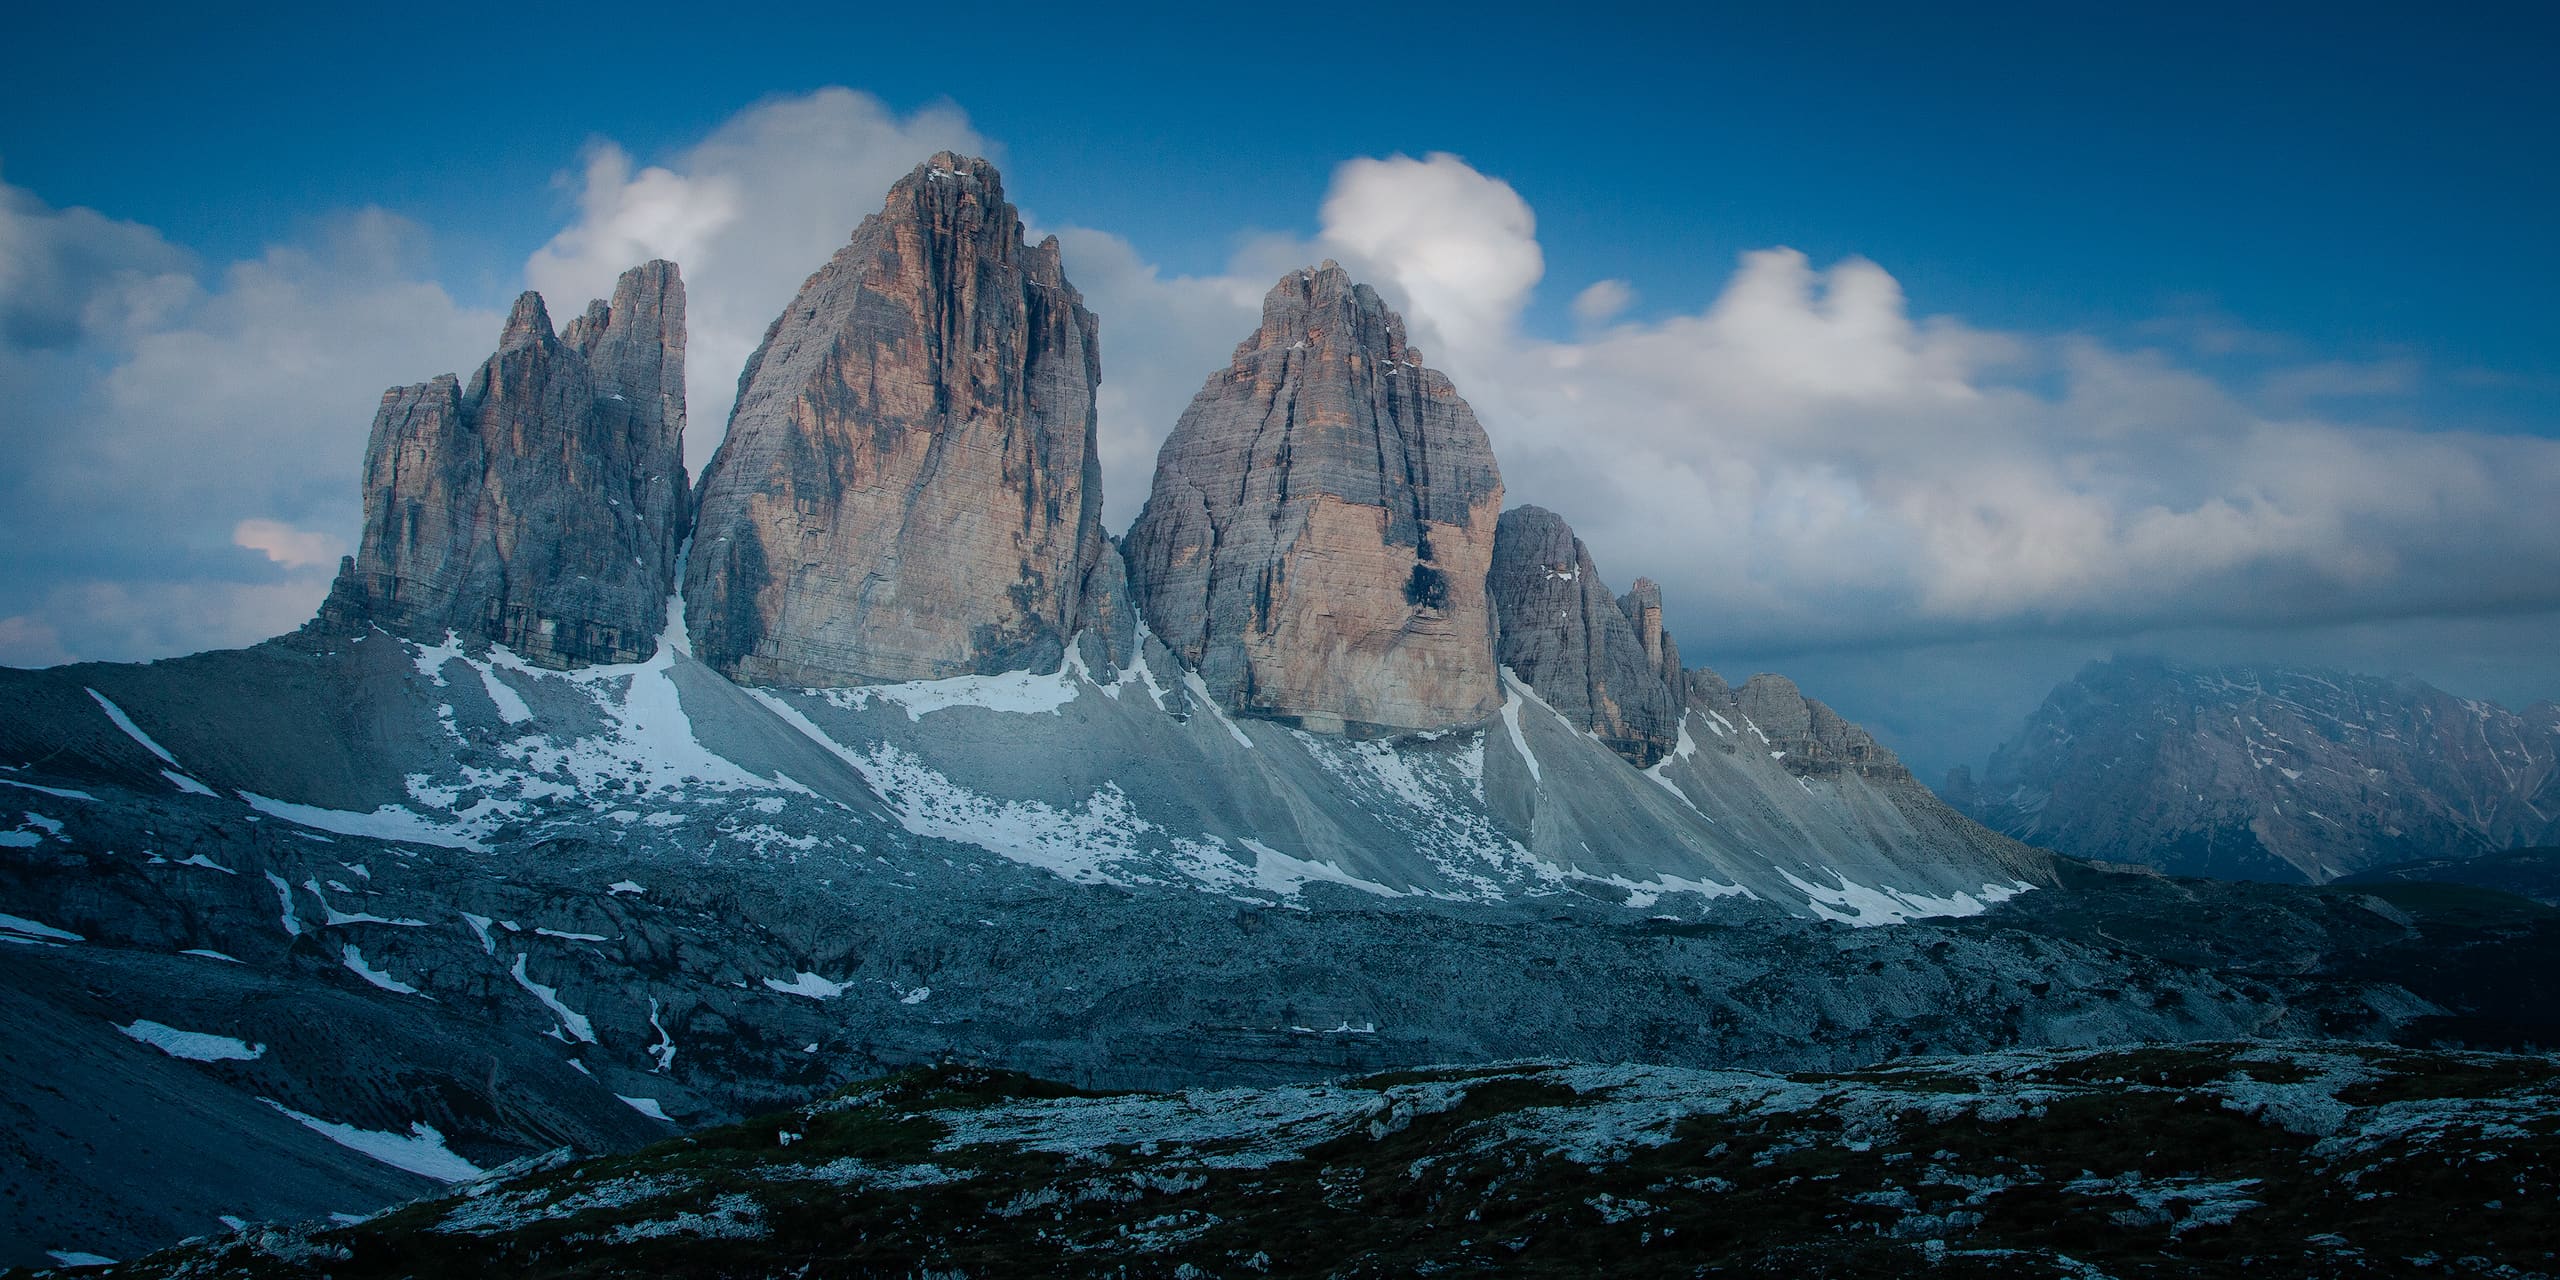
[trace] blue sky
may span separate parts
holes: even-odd
[[[498,271],[547,234],[557,209],[481,193],[538,189],[592,135],[609,134],[643,157],[687,143],[756,98],[844,83],[904,110],[949,98],[1008,150],[1008,173],[1050,219],[1116,229],[1179,270],[1216,267],[1230,230],[1298,221],[1345,156],[1452,151],[1505,178],[1536,203],[1556,279],[1643,275],[1662,303],[1706,298],[1739,250],[1772,244],[1883,261],[1932,306],[1999,323],[2114,329],[2187,308],[2337,349],[2393,348],[2546,385],[2560,380],[2548,300],[2560,282],[2560,175],[2549,142],[2560,115],[2560,13],[2547,6],[2264,5],[1932,6],[1815,4],[1705,6],[1681,16],[1582,5],[1538,17],[1475,6],[1164,6],[1120,11],[984,6],[957,20],[935,6],[770,5],[706,19],[690,6],[516,6],[361,14],[337,6],[142,15],[115,5],[22,7],[0,102],[0,172],[58,204],[87,205],[148,223],[217,259],[253,253],[282,227],[327,208],[380,204],[436,229],[440,268],[496,297],[514,285]]]
[[[1817,272],[1868,261],[1890,275],[1920,363],[1955,361],[1957,389],[2031,401],[1996,420],[2018,440],[2082,431],[2048,473],[2107,491],[2115,548],[2140,542],[2143,504],[2190,516],[2282,486],[2283,460],[2189,443],[2128,452],[2071,414],[2141,407],[2233,423],[2216,438],[2317,418],[2305,457],[2360,449],[2341,477],[2423,468],[2413,437],[2486,436],[2471,470],[2535,475],[2545,456],[2518,443],[2560,437],[2560,172],[2549,142],[2560,115],[2560,21],[2546,5],[2422,14],[2407,6],[1790,5],[1709,7],[1680,17],[1586,5],[1542,14],[1459,6],[1092,8],[765,6],[707,17],[674,7],[498,7],[399,14],[284,4],[249,15],[24,5],[0,22],[0,177],[38,217],[83,208],[156,235],[116,243],[200,291],[116,337],[87,336],[5,363],[21,438],[61,434],[133,407],[153,363],[242,336],[271,281],[364,276],[369,292],[328,292],[358,317],[426,288],[450,308],[418,335],[383,330],[362,375],[409,382],[466,362],[480,316],[543,275],[527,259],[587,220],[581,165],[607,139],[640,166],[708,173],[703,141],[766,105],[845,85],[900,123],[952,118],[1003,163],[1010,192],[1042,228],[1070,232],[1070,265],[1105,318],[1105,383],[1126,369],[1132,419],[1167,416],[1208,365],[1166,337],[1289,251],[1367,243],[1410,305],[1490,366],[1493,340],[1548,354],[1593,335],[1571,306],[1596,281],[1625,281],[1624,343],[1584,354],[1631,361],[1731,295],[1745,254],[1785,245]],[[1815,599],[1804,617],[1737,599],[1730,568],[1700,568],[1732,526],[1649,533],[1609,512],[1609,484],[1524,486],[1527,467],[1611,426],[1541,427],[1540,389],[1494,388],[1477,397],[1520,493],[1588,527],[1612,579],[1653,572],[1672,592],[1693,659],[1785,666],[1932,765],[1976,754],[1989,722],[2014,715],[2081,658],[2117,646],[2253,652],[2411,669],[2505,701],[2557,694],[2550,595],[2512,584],[2446,593],[2442,579],[2543,561],[2545,531],[2473,520],[2330,549],[2303,540],[2418,518],[2371,494],[2311,512],[2311,496],[2276,494],[2288,542],[2195,587],[2196,609],[2092,607],[2102,585],[2030,597],[1926,576],[1899,583],[1810,568],[1800,593],[1781,564],[1811,542],[1736,545],[1768,600]],[[180,639],[75,618],[106,582],[140,615],[140,580],[245,583],[290,610],[313,570],[235,533],[238,516],[323,542],[350,499],[352,466],[300,479],[145,558],[136,534],[68,539],[54,572],[0,573],[0,617],[26,619],[16,657],[145,656]],[[1534,285],[1434,293],[1327,204],[1359,177],[1346,162],[1447,152],[1534,211]],[[1798,467],[1803,483],[1754,489],[1759,538],[1825,503],[1926,505],[1946,495],[1893,495],[1861,467],[1891,467],[1868,438]],[[371,400],[313,381],[303,411],[360,441]],[[1145,462],[1135,444],[1114,474],[1115,520],[1134,514]],[[1917,400],[1823,429],[1891,433]],[[2427,503],[2516,500],[2451,479]],[[2201,476],[2264,466],[2266,481],[2218,489]],[[270,614],[232,602],[219,625],[256,628]],[[1761,439],[1793,431],[1798,406],[1766,418]],[[1854,531],[1822,546],[1847,555],[1880,539]],[[1726,405],[1682,403],[1709,434]],[[2326,566],[2307,578],[2270,568],[2285,556]],[[85,465],[150,464],[129,446]],[[1095,265],[1126,249],[1127,282]],[[397,216],[357,235],[362,210]],[[39,465],[11,438],[9,468]]]

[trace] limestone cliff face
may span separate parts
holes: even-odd
[[[1561,517],[1541,508],[1523,505],[1500,515],[1489,587],[1498,618],[1497,659],[1552,707],[1641,767],[1649,767],[1676,745],[1684,685],[1663,678],[1658,592],[1649,614],[1654,644],[1650,652],[1620,602],[1612,598],[1583,543]],[[1635,595],[1653,588],[1640,579]]]
[[[610,301],[595,302],[559,336],[539,294],[518,298],[495,353],[464,387],[451,375],[385,393],[372,428],[364,471],[364,527],[358,555],[345,559],[321,617],[325,625],[373,626],[432,642],[452,632],[505,645],[533,663],[556,668],[644,659],[655,650],[691,510],[680,445],[685,422],[683,288],[675,265],[657,260],[623,274]]]
[[[1265,298],[1261,324],[1195,398],[1161,449],[1152,495],[1126,540],[1132,594],[1153,632],[1199,673],[1213,697],[1237,712],[1292,721],[1323,731],[1377,732],[1435,728],[1484,718],[1501,703],[1487,590],[1502,488],[1489,440],[1451,383],[1406,345],[1403,323],[1372,290],[1329,263],[1285,276]]]
[[[1099,375],[1096,321],[1064,276],[1055,239],[1030,247],[992,165],[944,152],[903,178],[837,254],[806,281],[745,368],[727,436],[705,473],[686,587],[687,619],[696,655],[736,680],[818,687],[944,677],[1056,664],[1085,610],[1083,595],[1105,556],[1093,394]]]

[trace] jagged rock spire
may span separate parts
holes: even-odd
[[[1213,696],[1232,709],[1334,731],[1427,729],[1482,719],[1500,704],[1485,583],[1503,487],[1487,436],[1451,383],[1406,345],[1403,321],[1371,290],[1328,262],[1283,277],[1264,300],[1261,324],[1196,396],[1161,449],[1151,498],[1126,539],[1131,589],[1152,630],[1201,676]]]
[[[684,424],[684,293],[675,264],[655,260],[623,274],[610,301],[595,301],[564,338],[555,335],[541,295],[527,291],[515,301],[495,353],[464,387],[452,374],[386,393],[373,424],[364,471],[365,522],[359,552],[345,559],[322,614],[324,625],[375,626],[428,642],[452,633],[505,645],[534,663],[555,667],[639,660],[654,652],[691,513],[681,445]]]
[[[739,681],[815,686],[942,677],[1056,663],[1080,626],[1105,634],[1115,565],[1107,568],[1093,395],[1099,376],[1096,321],[1064,276],[1055,238],[1030,247],[993,165],[943,152],[901,179],[842,249],[806,281],[745,368],[727,436],[705,473],[687,585],[687,619],[697,656]]]
[[[1638,765],[1651,766],[1676,744],[1686,682],[1665,678],[1658,588],[1643,578],[1629,595],[1613,600],[1585,546],[1561,517],[1536,506],[1521,506],[1501,514],[1489,586],[1499,625],[1498,658],[1552,707]],[[1649,631],[1639,631],[1639,620],[1649,620]]]

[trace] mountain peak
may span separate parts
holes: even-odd
[[[808,279],[747,364],[726,438],[704,475],[700,532],[687,577],[688,624],[698,656],[737,680],[809,686],[929,679],[1055,664],[1089,612],[1088,578],[1103,592],[1117,579],[1094,576],[1106,555],[1093,392],[1099,380],[1098,324],[1064,276],[1055,248],[1029,249],[992,164],[944,151],[904,177],[836,255]]]
[[[386,393],[373,423],[364,470],[364,529],[359,553],[345,560],[320,617],[340,627],[377,626],[432,644],[452,633],[507,646],[535,664],[553,667],[638,660],[654,651],[680,546],[690,527],[690,502],[682,461],[684,318],[682,283],[671,263],[654,263],[623,274],[611,302],[596,301],[572,325],[568,342],[556,337],[540,294],[528,291],[516,299],[496,352],[479,367],[466,393],[451,374]]]
[[[1200,673],[1215,698],[1235,710],[1334,731],[1430,729],[1483,719],[1500,704],[1487,585],[1503,484],[1488,439],[1455,387],[1405,346],[1403,320],[1370,288],[1329,263],[1283,276],[1265,296],[1261,323],[1195,397],[1160,451],[1153,493],[1128,536],[1131,587],[1154,632]]]
[[[502,332],[499,347],[502,352],[532,343],[551,343],[557,339],[542,294],[528,289],[521,293],[514,302]]]

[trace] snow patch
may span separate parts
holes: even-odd
[[[15,787],[33,791],[59,798],[95,802],[95,795],[79,790],[53,787],[8,779],[0,779],[0,785]]]
[[[1332,862],[1301,859],[1280,852],[1255,840],[1246,839],[1239,842],[1256,855],[1255,882],[1258,887],[1283,896],[1295,896],[1306,884],[1319,881],[1339,884],[1383,897],[1406,897],[1402,891],[1351,874]]]
[[[342,948],[342,962],[344,966],[377,987],[399,994],[422,995],[418,989],[394,978],[384,971],[368,964],[358,946],[346,943]]]
[[[400,805],[384,805],[369,813],[335,810],[273,799],[242,790],[239,796],[256,810],[300,825],[339,834],[460,849],[472,852],[488,852],[487,847],[457,829],[440,825]]]
[[[146,733],[116,704],[93,688],[85,689],[119,730],[170,767],[161,771],[163,777],[181,792],[217,798],[217,793],[209,787],[184,773],[175,757]]]
[[[260,1100],[334,1142],[380,1162],[435,1181],[451,1183],[478,1177],[484,1171],[447,1148],[439,1131],[423,1122],[412,1122],[409,1134],[370,1130],[323,1120],[293,1109],[268,1097]]]
[[[1076,677],[1082,666],[1072,644],[1058,671],[1050,673],[1019,671],[990,675],[971,675],[938,680],[824,690],[823,696],[831,705],[844,710],[862,710],[875,701],[901,707],[912,723],[931,713],[964,706],[1011,714],[1056,714],[1079,695]]]
[[[51,942],[68,942],[75,943],[85,941],[82,935],[59,929],[25,918],[7,914],[0,914],[0,933],[17,934],[26,938],[39,939]]]
[[[761,980],[765,987],[776,992],[797,995],[820,1000],[836,998],[851,984],[834,982],[812,972],[802,971],[788,981],[768,977]]]
[[[242,1061],[255,1060],[265,1053],[265,1045],[253,1045],[236,1038],[210,1033],[185,1031],[150,1020],[137,1020],[130,1024],[118,1025],[117,1029],[129,1037],[159,1049],[170,1056],[197,1062]]]
[[[1919,918],[1979,915],[1993,905],[2034,887],[2021,881],[2007,885],[1985,884],[1977,894],[1960,892],[1942,897],[1887,888],[1872,888],[1849,880],[1835,871],[1830,874],[1841,883],[1835,890],[1817,886],[1782,868],[1778,873],[1807,898],[1810,909],[1820,918],[1862,927],[1898,924]]]
[[[571,1009],[559,1000],[556,988],[539,984],[530,979],[527,972],[528,956],[519,952],[511,971],[514,980],[560,1019],[565,1034],[554,1033],[557,1038],[591,1044],[598,1043],[591,1021],[584,1015]]]
[[[665,1113],[657,1100],[650,1098],[621,1095],[617,1093],[615,1097],[643,1115],[662,1122],[674,1123]]]
[[[1236,742],[1247,749],[1254,749],[1253,741],[1232,721],[1224,713],[1210,693],[1201,677],[1194,671],[1184,670],[1182,682],[1196,704],[1206,709],[1216,722],[1223,727]]]

